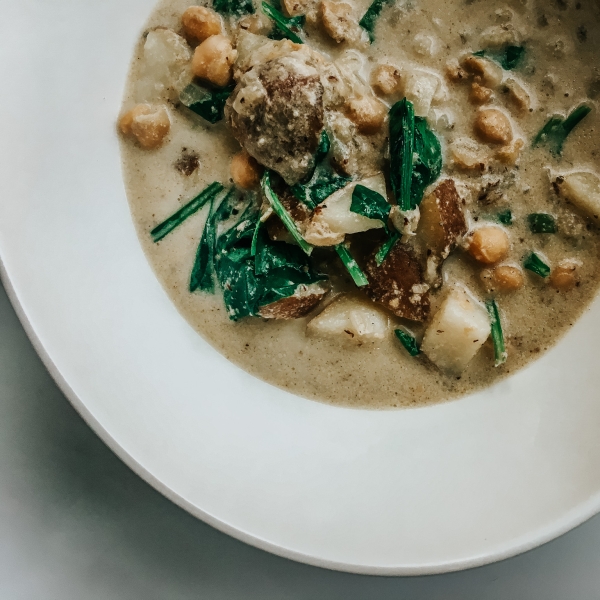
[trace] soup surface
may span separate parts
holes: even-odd
[[[232,180],[231,162],[243,146],[261,162],[260,142],[239,131],[247,125],[235,112],[235,101],[243,101],[244,79],[258,61],[256,47],[271,43],[271,59],[287,52],[282,35],[256,4],[254,15],[221,15],[220,33],[231,41],[234,79],[207,86],[213,93],[224,87],[230,95],[224,118],[213,125],[184,106],[192,77],[206,67],[191,64],[197,41],[181,22],[190,0],[164,0],[154,10],[136,48],[123,107],[123,115],[141,103],[165,111],[169,125],[153,129],[151,139],[121,120],[124,175],[131,209],[142,246],[160,282],[185,319],[226,358],[263,380],[302,396],[339,405],[373,408],[405,407],[444,401],[480,389],[519,369],[555,344],[592,300],[598,288],[600,181],[597,176],[600,120],[595,101],[600,94],[600,5],[592,0],[546,1],[422,0],[387,2],[374,20],[373,41],[358,23],[369,7],[368,0],[348,0],[347,10],[326,3],[296,2],[294,10],[307,16],[304,23],[286,22],[323,64],[335,66],[345,88],[336,108],[327,108],[318,134],[326,133],[331,144],[327,160],[329,172],[377,192],[392,204],[401,203],[393,180],[401,181],[403,130],[391,131],[413,110],[416,122],[434,134],[441,147],[442,168],[421,196],[419,225],[413,205],[392,209],[388,220],[360,215],[360,225],[345,229],[335,219],[350,217],[328,216],[326,198],[312,215],[298,217],[285,201],[305,239],[312,240],[311,269],[329,276],[328,281],[299,287],[296,298],[315,290],[319,300],[304,317],[289,319],[270,318],[278,311],[231,320],[218,284],[214,293],[190,290],[190,276],[211,207],[207,204],[158,241],[149,233],[214,181],[241,191],[231,222],[243,210],[242,199],[256,203],[264,222],[265,243],[290,241],[255,181],[242,191],[239,174]],[[281,199],[308,172],[298,157],[305,140],[290,124],[296,156],[277,172],[277,156],[270,165],[272,187]],[[360,286],[332,248],[342,242],[370,283]],[[409,309],[399,309],[392,293],[412,271]],[[398,280],[373,280],[394,259],[400,262]],[[397,233],[403,234],[379,266],[372,256]],[[269,151],[278,151],[269,129],[263,131]],[[506,349],[489,332],[500,324]],[[316,214],[325,215],[325,233],[317,228]],[[310,55],[304,75],[311,77],[314,55]],[[423,351],[412,357],[411,344]],[[417,141],[410,156],[418,160]],[[294,91],[305,89],[298,78]],[[496,305],[500,323],[493,322]]]

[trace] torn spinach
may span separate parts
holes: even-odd
[[[358,184],[353,191],[350,211],[368,218],[382,221],[387,231],[387,223],[391,209],[391,205],[387,201],[381,194],[362,185]]]
[[[586,104],[582,104],[571,112],[566,118],[556,115],[549,120],[535,137],[533,141],[533,146],[547,145],[551,153],[556,156],[561,156],[564,144],[568,136],[572,131],[592,110],[590,106]]]
[[[557,232],[557,227],[555,218],[551,215],[546,213],[532,213],[527,216],[527,219],[530,231],[537,234],[552,234]]]
[[[359,24],[367,33],[372,44],[375,39],[374,32],[377,21],[384,7],[394,1],[392,0],[374,0],[364,15],[359,22]]]
[[[291,17],[287,17],[277,8],[266,2],[262,2],[262,10],[274,23],[276,28],[283,37],[289,39],[293,42],[299,44],[304,44],[298,33],[304,25],[305,20],[305,16]]]
[[[224,15],[238,17],[246,14],[250,14],[254,13],[254,6],[252,0],[213,0],[213,6],[214,10]]]
[[[305,184],[296,184],[290,188],[295,197],[306,205],[309,209],[314,210],[318,204],[322,202],[336,191],[346,186],[351,180],[350,178],[336,174],[331,167],[324,165],[318,165],[310,181]]]
[[[390,111],[389,137],[390,151],[390,173],[391,185],[401,210],[406,211],[415,209],[422,201],[425,189],[439,177],[442,169],[442,153],[440,141],[429,127],[425,118],[415,117],[413,104],[405,98],[395,104]]]
[[[420,350],[415,337],[407,331],[400,329],[396,329],[394,332],[396,336],[402,344],[409,354],[410,356],[414,357],[420,354]]]
[[[537,253],[533,252],[527,256],[523,262],[524,268],[538,275],[543,278],[549,277],[551,271],[550,267],[543,261]]]
[[[235,86],[231,86],[221,89],[211,89],[201,86],[196,83],[191,83],[180,93],[180,100],[182,104],[208,122],[214,124],[222,120],[224,116],[224,107]]]
[[[524,46],[508,45],[498,50],[483,50],[472,53],[475,56],[489,58],[499,63],[504,70],[514,70],[521,64],[525,56],[526,50]]]

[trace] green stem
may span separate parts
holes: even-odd
[[[393,232],[390,236],[378,250],[375,256],[376,265],[379,266],[384,262],[387,256],[393,247],[396,243],[402,236],[397,232]]]
[[[265,14],[274,21],[277,28],[290,40],[298,44],[303,44],[302,40],[296,33],[291,30],[289,26],[291,19],[286,18],[281,12],[266,2],[262,2],[262,9]]]
[[[414,357],[420,354],[420,350],[416,340],[414,336],[407,332],[401,329],[396,329],[394,333],[400,341],[409,354]]]
[[[270,179],[270,172],[266,170],[261,181],[261,186],[264,194],[276,214],[297,243],[307,255],[310,255],[313,249],[311,245],[306,242],[300,233],[294,221],[285,208],[278,197],[271,188]]]
[[[356,285],[359,287],[367,286],[369,282],[364,272],[360,268],[344,244],[335,245],[335,249],[342,262],[348,271]]]
[[[196,197],[163,222],[153,229],[150,233],[155,243],[161,240],[172,231],[185,221],[189,217],[195,213],[208,202],[213,200],[225,187],[217,182],[213,182]]]
[[[495,366],[497,367],[505,363],[507,359],[507,354],[505,346],[504,337],[500,317],[498,306],[495,300],[492,299],[486,302],[486,307],[490,316],[491,326],[491,333],[494,346],[495,362]]]

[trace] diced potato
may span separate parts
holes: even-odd
[[[431,106],[434,101],[441,99],[440,94],[443,95],[444,87],[441,78],[430,72],[418,69],[416,69],[407,73],[404,86],[404,96],[414,104],[415,115],[425,117],[429,114]]]
[[[357,342],[383,340],[389,331],[389,317],[385,312],[366,299],[348,295],[342,295],[335,300],[322,312],[308,323],[307,329],[308,333],[322,337],[336,337]]]
[[[485,171],[490,160],[489,151],[474,140],[470,138],[458,138],[449,148],[449,152],[451,164],[458,169],[470,171]]]
[[[464,288],[454,287],[444,301],[426,331],[421,347],[422,352],[441,370],[451,375],[458,376],[465,370],[469,363],[488,338],[491,331],[491,323],[486,308]]]
[[[373,229],[383,228],[383,223],[379,220],[368,218],[350,211],[352,196],[355,186],[360,184],[379,193],[386,199],[386,187],[384,175],[380,173],[376,175],[350,184],[333,194],[317,207],[307,229],[307,233],[313,228],[318,228],[325,224],[332,233],[343,234],[349,234],[367,231]]]
[[[454,180],[448,179],[439,184],[435,190],[424,199],[420,207],[421,215],[418,234],[424,241],[427,247],[434,253],[446,258],[461,236],[467,233],[467,226],[461,206],[461,199],[456,188]]]
[[[556,179],[556,185],[562,196],[583,212],[595,219],[600,218],[600,178],[596,173],[580,171],[567,174]]]
[[[181,91],[191,80],[191,64],[192,52],[186,41],[176,33],[168,29],[157,29],[149,32],[146,38],[142,54],[140,69],[140,75],[136,85],[136,97],[139,102],[151,102],[168,99],[175,100]]]

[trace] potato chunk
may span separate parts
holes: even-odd
[[[379,220],[371,219],[350,211],[353,192],[356,185],[360,184],[386,197],[386,186],[383,174],[379,174],[359,181],[353,182],[330,196],[317,207],[306,230],[306,236],[310,237],[314,231],[328,230],[336,234],[349,234],[362,232],[374,229],[383,228],[384,224]]]
[[[413,251],[404,244],[396,243],[381,265],[377,265],[374,254],[367,263],[366,272],[369,282],[367,293],[373,300],[381,304],[397,316],[416,321],[423,321],[428,317],[430,307],[429,294],[429,286],[424,282],[421,265]]]
[[[453,179],[447,179],[439,184],[435,190],[423,201],[420,207],[421,215],[418,234],[425,242],[428,248],[436,254],[446,258],[461,236],[465,235],[467,231],[467,226],[461,206],[462,202]]]
[[[334,337],[343,338],[357,342],[383,340],[387,334],[389,327],[389,317],[385,312],[366,299],[349,295],[341,295],[328,306],[316,317],[309,322],[307,328],[307,333],[323,337]]]
[[[486,308],[478,301],[464,288],[456,287],[449,294],[442,304],[426,331],[421,347],[422,352],[440,369],[450,375],[458,376],[462,373],[489,336],[491,331],[491,324]]]
[[[260,316],[266,319],[273,319],[288,320],[300,318],[305,316],[317,306],[329,291],[329,287],[319,282],[308,285],[299,285],[292,296],[282,299],[270,304],[261,307],[259,311]]]
[[[583,172],[575,172],[559,177],[555,180],[556,187],[562,196],[580,210],[595,219],[600,218],[600,177],[594,173],[581,171]]]

